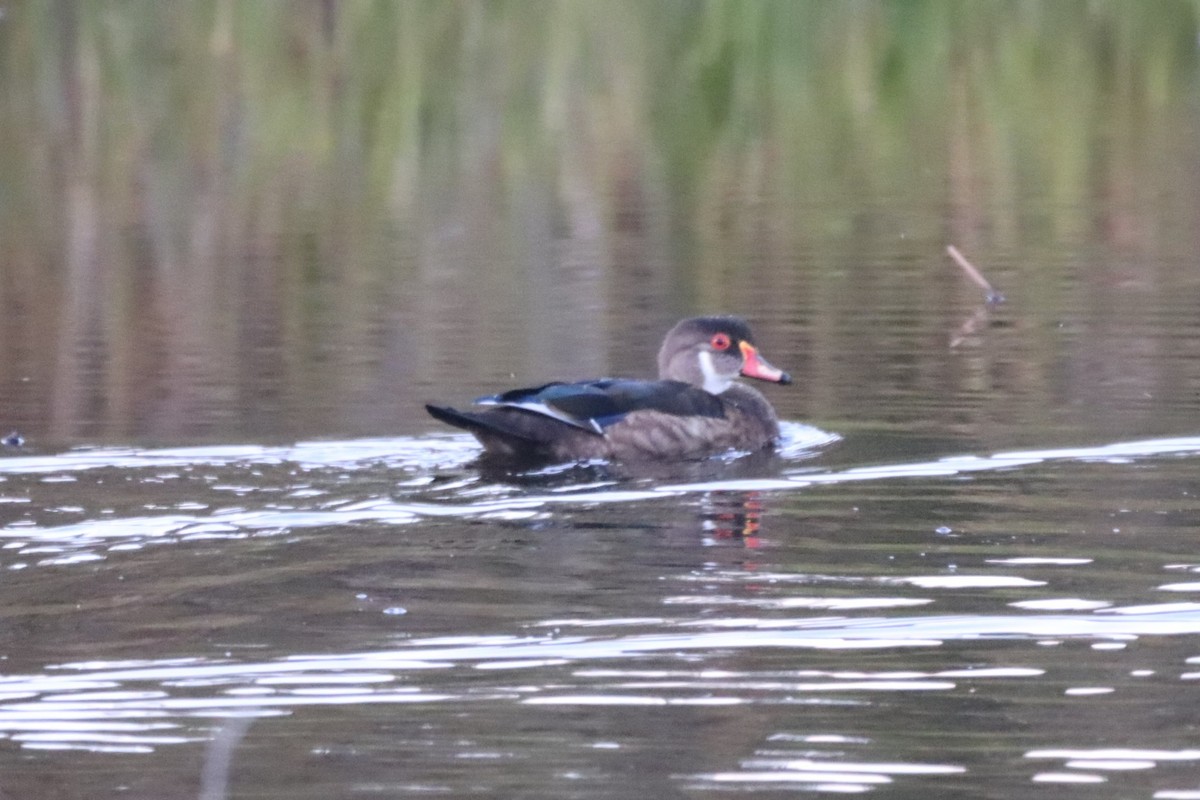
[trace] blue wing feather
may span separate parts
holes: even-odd
[[[682,416],[724,417],[724,404],[719,397],[685,383],[674,381],[653,381],[622,379],[603,379],[570,383],[556,382],[534,387],[510,390],[500,394],[478,398],[477,404],[513,407],[540,414],[596,434],[602,434],[604,429],[620,421],[633,411],[648,410]]]

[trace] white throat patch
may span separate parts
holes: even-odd
[[[701,372],[704,377],[704,390],[714,395],[718,395],[727,390],[734,382],[733,378],[718,374],[712,359],[712,354],[706,350],[700,350],[698,357]]]

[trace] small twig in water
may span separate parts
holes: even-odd
[[[997,306],[1005,301],[1004,295],[996,291],[990,283],[974,265],[964,257],[954,245],[948,245],[946,249],[949,255],[967,275],[975,283],[984,290],[986,303],[990,306]]]

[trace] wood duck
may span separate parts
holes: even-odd
[[[733,316],[707,316],[682,320],[667,334],[658,354],[658,380],[608,379],[574,382],[555,382],[532,388],[516,389],[474,401],[482,410],[462,411],[430,404],[425,407],[434,418],[472,433],[484,445],[485,457],[510,461],[551,463],[597,459],[631,461],[699,459],[730,450],[756,451],[772,447],[780,434],[775,409],[760,392],[736,380],[741,375],[780,384],[791,384],[791,376],[770,364],[758,351],[746,321]]]

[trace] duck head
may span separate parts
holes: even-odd
[[[720,394],[729,388],[740,375],[781,384],[790,384],[792,379],[787,373],[771,365],[758,351],[747,323],[738,317],[726,316],[711,316],[686,319],[677,324],[667,335],[658,354],[659,379],[682,381],[703,389],[712,394]]]

